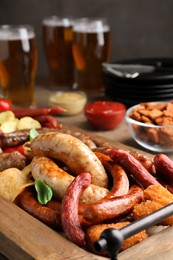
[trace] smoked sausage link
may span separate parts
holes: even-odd
[[[173,182],[173,161],[167,156],[163,154],[157,154],[156,156],[155,154],[154,160],[154,164],[156,169],[156,173],[161,177],[162,177],[167,180]]]
[[[61,205],[60,203],[56,201],[48,202],[48,204],[47,205],[43,205],[39,204],[35,196],[34,191],[31,187],[27,188],[17,197],[17,198],[15,203],[21,208],[23,209],[31,215],[33,216],[45,224],[53,228],[57,228],[61,229],[62,228],[61,223]],[[49,204],[50,202],[50,206]]]
[[[85,242],[85,234],[83,230],[82,229],[79,218],[78,211],[79,199],[83,191],[88,187],[91,182],[91,175],[88,173],[81,173],[81,174],[77,176],[69,186],[66,191],[65,195],[62,201],[61,214],[61,218],[63,230],[65,235],[68,239],[74,243],[79,246],[84,246]]]
[[[108,169],[111,174],[113,178],[113,185],[109,193],[103,198],[99,200],[99,204],[100,204],[106,200],[104,199],[109,199],[124,195],[129,193],[129,181],[127,176],[123,168],[120,166],[116,164],[112,165],[108,163],[107,163],[105,167]],[[90,205],[92,205],[92,203],[85,203],[79,205],[79,214],[83,214],[86,208]]]
[[[26,164],[26,157],[19,152],[17,151],[12,151],[14,152],[6,153],[0,153],[0,171],[2,171],[9,168],[17,168],[22,170],[25,166]]]
[[[96,155],[99,159],[108,172],[111,174],[113,181],[113,185],[108,195],[106,195],[106,198],[109,198],[126,194],[129,192],[129,180],[126,173],[122,167],[120,165],[112,163],[112,159],[107,155],[104,154],[100,152],[95,152]]]
[[[141,202],[142,200],[143,202],[143,190],[139,187],[135,185],[133,185],[130,189],[129,193],[125,195],[112,198],[108,199],[102,199],[102,200],[92,204],[88,205],[85,209],[83,216],[87,221],[94,223],[100,223],[105,220],[112,219],[122,215],[124,215],[131,212],[136,204]]]
[[[161,185],[144,167],[138,160],[125,150],[112,148],[113,149],[107,149],[107,153],[115,163],[119,164],[125,169],[132,174],[136,181],[140,184],[145,188],[146,188],[150,185]]]

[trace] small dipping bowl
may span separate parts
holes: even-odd
[[[85,117],[86,117],[89,124],[96,129],[101,130],[109,130],[113,129],[119,125],[123,119],[125,115],[126,111],[126,107],[122,103],[118,103],[110,101],[96,101],[92,103],[86,105],[84,109]]]
[[[79,113],[83,111],[84,107],[85,106],[87,101],[87,97],[85,93],[81,91],[75,92],[77,91],[59,91],[50,95],[49,102],[52,105],[58,105],[67,110],[61,114],[63,115],[70,116],[71,116]]]

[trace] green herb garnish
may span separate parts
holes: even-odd
[[[35,137],[39,135],[39,133],[35,130],[37,129],[33,128],[30,130],[30,133],[29,138],[31,142]]]
[[[52,187],[50,187],[41,179],[36,179],[35,182],[35,188],[37,192],[37,197],[38,201],[41,205],[45,205],[47,202],[51,200],[53,196],[53,192],[51,188]]]

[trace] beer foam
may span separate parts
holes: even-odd
[[[0,28],[0,40],[18,40],[23,39],[21,40],[31,39],[35,37],[35,33],[31,30],[27,30],[27,28],[21,27],[17,28],[19,29],[14,28],[13,30],[13,28],[6,26],[4,26]]]
[[[85,33],[96,33],[103,32],[101,33],[109,32],[110,30],[109,25],[101,23],[103,22],[101,21],[87,21],[87,18],[85,22],[85,20],[81,21],[81,24],[80,22],[76,23],[75,23],[73,28],[74,32]]]
[[[46,17],[43,21],[43,25],[48,26],[54,27],[58,26],[62,26],[67,27],[72,25],[72,20],[71,20],[68,18],[61,18],[54,16],[53,17],[47,18]]]

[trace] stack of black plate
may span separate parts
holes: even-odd
[[[104,70],[103,75],[104,82],[106,90],[106,95],[112,100],[126,104],[126,106],[136,105],[137,103],[155,101],[164,101],[168,100],[173,99],[173,58],[159,58],[149,59],[145,59],[139,59],[117,62],[115,64],[134,64],[149,65],[154,66],[154,70],[150,72],[140,73],[137,77],[131,78],[123,77],[115,75],[108,71]]]

